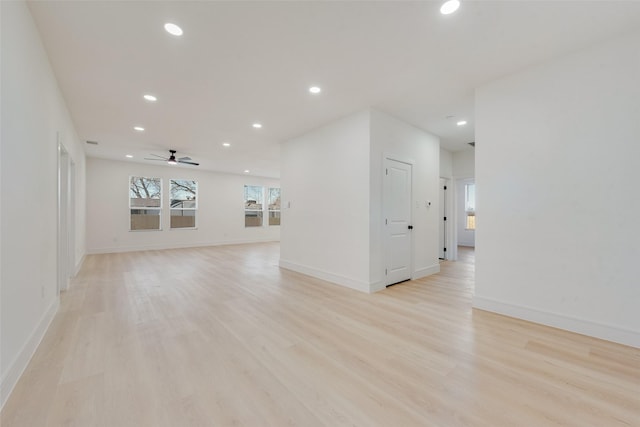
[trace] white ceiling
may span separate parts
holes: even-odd
[[[167,1],[54,1],[28,2],[81,139],[99,141],[99,146],[85,145],[88,156],[145,162],[150,153],[165,154],[171,147],[201,163],[201,169],[240,173],[249,168],[254,175],[279,177],[279,143],[346,115],[372,106],[441,137],[442,146],[453,151],[469,148],[467,143],[474,140],[474,88],[490,81],[640,27],[640,1],[463,1],[459,12],[443,17],[437,1],[299,1],[213,2]],[[163,31],[164,22],[173,22],[183,27],[184,35],[178,39]],[[311,95],[307,88],[315,83],[324,90],[320,95]],[[153,104],[142,100],[145,93],[155,94],[159,100]],[[258,131],[250,126],[257,120],[265,126]],[[466,127],[455,126],[460,118],[469,121]],[[137,124],[147,129],[142,133],[132,130]],[[224,140],[233,144],[230,148],[221,147]]]

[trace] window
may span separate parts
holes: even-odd
[[[251,227],[262,226],[263,222],[263,195],[264,189],[260,186],[250,186],[244,185],[244,200],[245,222],[245,227]]]
[[[170,211],[170,226],[172,229],[177,228],[196,228],[197,198],[197,182],[190,180],[170,180],[170,192],[171,196]]]
[[[281,205],[280,188],[268,188],[268,199],[269,221],[269,225],[280,225],[280,215]]]
[[[129,191],[130,225],[130,230],[161,230],[161,205],[162,207],[161,194],[162,184],[160,178],[131,177]]]
[[[465,208],[466,218],[465,229],[471,230],[475,230],[476,226],[475,217],[475,184],[465,184]]]

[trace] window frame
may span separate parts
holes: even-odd
[[[198,216],[199,186],[198,181],[194,179],[184,179],[170,178],[169,181],[169,230],[193,230],[198,228]],[[192,181],[195,185],[195,194],[194,199],[195,203],[195,207],[191,208],[177,208],[172,206],[173,201],[172,194],[172,190],[174,181]],[[190,227],[176,227],[172,226],[171,220],[173,216],[172,213],[174,211],[182,211],[184,214],[184,211],[193,211],[194,221],[194,225]]]
[[[163,179],[156,177],[148,177],[144,176],[130,175],[128,181],[128,188],[129,232],[146,232],[161,231],[163,230],[163,226],[162,222],[163,218]],[[132,206],[132,187],[134,178],[158,181],[159,191],[159,206],[155,207],[137,206]],[[144,228],[136,229],[132,228],[132,210],[152,210],[158,212],[158,228]],[[151,200],[157,200],[152,198],[151,198]]]
[[[267,197],[267,201],[266,205],[267,211],[267,216],[268,220],[266,225],[270,227],[271,226],[281,226],[281,203],[278,209],[271,209],[271,190],[278,189],[278,198],[281,202],[281,187],[266,187]],[[278,224],[271,224],[271,214],[277,212]]]
[[[254,185],[244,184],[243,189],[243,209],[244,227],[247,228],[264,227],[265,225],[264,217],[265,205],[264,201],[265,199],[265,185]],[[253,187],[260,188],[261,199],[260,202],[260,209],[247,209],[247,201],[251,199],[247,198],[247,187]],[[247,225],[247,212],[255,212],[258,214],[255,216],[260,218],[260,224],[254,225]]]

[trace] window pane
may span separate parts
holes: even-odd
[[[280,211],[269,211],[269,225],[280,225]]]
[[[173,208],[197,208],[197,182],[190,180],[170,180],[171,206]]]
[[[264,188],[261,186],[252,186],[244,185],[244,198],[245,220],[245,227],[249,227],[262,226],[263,222],[263,198]]]
[[[171,209],[170,224],[171,228],[194,228],[196,225],[195,221],[196,219],[196,210]]]
[[[280,188],[270,188],[269,191],[269,210],[280,210],[280,204],[281,206],[280,199],[281,201],[280,194]]]
[[[465,228],[469,230],[476,230],[475,213],[471,212],[468,212],[467,215],[466,220],[466,224]]]
[[[130,182],[129,196],[130,198],[130,207],[161,207],[161,178],[131,177]]]
[[[197,192],[197,182],[192,180],[172,180],[170,182],[170,192],[171,196],[170,207],[170,228],[196,228]]]
[[[131,219],[130,230],[160,230],[160,209],[131,209],[130,212]]]
[[[262,211],[252,210],[245,210],[245,227],[247,227],[262,226],[263,222],[263,213]]]
[[[281,205],[280,188],[269,188],[268,195],[269,225],[280,225],[280,213]]]
[[[475,211],[475,184],[465,184],[465,210],[466,212],[470,212]]]
[[[263,187],[259,186],[250,186],[244,185],[244,192],[245,210],[257,210],[261,211],[263,202]]]

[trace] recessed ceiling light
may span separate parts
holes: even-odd
[[[225,142],[221,144],[225,147],[230,147],[231,144],[229,142]]]
[[[254,128],[258,129],[262,128],[262,124],[259,123],[255,123],[251,126]]]
[[[321,88],[316,86],[313,86],[309,88],[309,92],[313,94],[317,94],[321,92]]]
[[[145,130],[143,127],[139,126],[135,126],[134,129],[135,130],[141,132]]]
[[[177,25],[172,23],[166,23],[164,26],[165,30],[169,33],[175,36],[180,36],[183,34],[183,30]]]
[[[465,120],[460,120],[462,121],[458,121],[456,124],[459,126],[463,126],[467,124],[467,121]]]
[[[454,12],[458,9],[460,5],[460,1],[458,0],[448,0],[441,6],[440,11],[442,14],[446,15],[450,14]]]
[[[133,155],[127,154],[126,157],[129,158],[133,158]]]
[[[152,102],[153,102],[157,101],[157,97],[153,95],[149,94],[146,94],[143,96],[145,100]]]
[[[244,169],[244,173],[250,173],[250,170],[246,169],[245,171]]]

